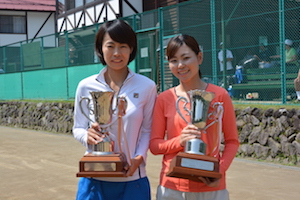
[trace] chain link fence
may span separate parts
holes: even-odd
[[[180,6],[167,7],[163,9],[164,24],[162,28],[164,40],[168,40],[168,36],[179,34],[188,34],[194,36],[202,47],[204,54],[204,63],[199,67],[206,81],[225,87],[235,100],[247,100],[280,101],[284,103],[295,98],[295,93],[293,81],[297,76],[299,68],[299,61],[295,60],[291,63],[286,52],[293,52],[299,59],[299,36],[300,24],[299,20],[300,14],[300,1],[276,1],[272,0],[258,1],[236,0],[227,1],[217,0],[215,1],[200,1],[192,3],[181,4]],[[175,78],[167,79],[169,73],[167,65],[165,62],[164,74],[165,80],[163,87],[165,89],[173,86]],[[290,45],[285,45],[286,39],[289,39]],[[226,59],[230,60],[227,62],[219,62]],[[227,52],[224,56],[222,52]]]
[[[296,60],[289,62],[291,52],[299,54],[300,41],[299,37],[300,29],[300,0],[294,0],[229,0],[198,0],[194,1],[186,1],[176,5],[160,8],[156,10],[141,13],[124,18],[133,28],[136,32],[138,37],[138,53],[134,63],[136,71],[149,77],[157,82],[159,92],[163,91],[179,83],[172,75],[164,58],[164,50],[170,38],[179,34],[189,34],[197,39],[204,53],[204,60],[200,68],[205,81],[222,86],[227,89],[234,100],[245,100],[278,101],[284,103],[295,99],[295,92],[293,81],[297,76],[300,63]],[[94,52],[94,44],[95,34],[101,24],[96,24],[92,26],[48,36],[0,47],[0,67],[6,74],[13,73],[21,73],[25,71],[50,69],[54,68],[80,66],[89,64],[100,63]],[[287,38],[290,45],[284,45]],[[0,79],[3,79],[5,74],[1,74]],[[70,84],[66,83],[70,87],[77,87]],[[226,63],[219,60],[228,60]]]

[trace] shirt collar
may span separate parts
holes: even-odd
[[[104,75],[107,70],[107,67],[106,67],[101,70],[96,78],[97,81],[99,82],[107,85],[106,81],[105,80]],[[125,83],[128,79],[132,78],[135,74],[129,67],[128,70],[129,72],[124,82]]]

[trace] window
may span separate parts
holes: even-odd
[[[67,0],[69,1],[65,1],[66,10],[70,10],[75,8],[75,0]]]
[[[59,14],[61,14],[67,11],[83,6],[84,4],[88,4],[88,3],[96,1],[97,0],[58,0]]]
[[[84,0],[75,0],[75,6],[76,8],[82,6],[84,2],[82,1]]]
[[[70,10],[81,6],[85,3],[84,2],[83,0],[67,0],[69,1],[65,1],[66,9],[66,10]]]
[[[86,2],[85,0],[86,4],[94,1],[95,0],[86,0]]]
[[[25,20],[25,16],[14,16],[4,15],[0,15],[0,33],[26,33]]]

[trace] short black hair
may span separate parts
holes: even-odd
[[[137,41],[136,34],[128,23],[120,19],[117,19],[117,20],[105,22],[103,25],[102,24],[96,35],[95,47],[95,51],[100,60],[103,65],[107,65],[104,59],[102,49],[103,39],[105,34],[108,33],[111,38],[116,42],[128,44],[129,46],[132,50],[132,52],[129,58],[128,64],[135,58],[137,50]]]

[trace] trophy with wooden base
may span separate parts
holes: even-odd
[[[166,176],[188,179],[195,181],[202,182],[198,177],[203,177],[208,178],[212,180],[217,180],[223,175],[219,173],[219,162],[218,158],[206,155],[206,144],[199,138],[195,138],[186,142],[185,148],[184,152],[180,152],[175,156],[171,162],[170,168]],[[179,97],[176,102],[176,109],[180,116],[189,124],[193,124],[201,130],[203,135],[206,125],[206,121],[208,117],[208,112],[210,103],[214,97],[214,93],[203,91],[205,90],[192,90],[188,92],[190,103],[190,109],[187,108],[186,105],[189,101],[184,97]],[[184,101],[183,109],[187,112],[187,115],[190,120],[186,119],[179,108],[179,101]]]
[[[104,134],[103,140],[92,146],[92,152],[87,154],[83,157],[81,159],[79,163],[79,172],[77,173],[77,177],[126,177],[126,172],[125,168],[127,165],[127,163],[125,155],[122,151],[118,152],[114,152],[115,146],[114,142],[111,138],[110,134],[107,130],[107,127],[111,125],[112,117],[112,101],[114,96],[114,92],[90,92],[93,102],[93,109],[89,108],[90,100],[88,97],[83,97],[80,102],[80,108],[85,117],[91,121],[99,123],[101,130],[101,134]],[[126,102],[125,98],[118,98],[118,119],[119,123],[118,132],[119,150],[121,149],[120,140],[121,136],[122,124],[122,117],[125,113],[126,107]],[[82,108],[82,104],[83,100],[87,100],[87,106],[88,110],[94,114],[95,121],[90,119],[88,115],[84,112]]]

